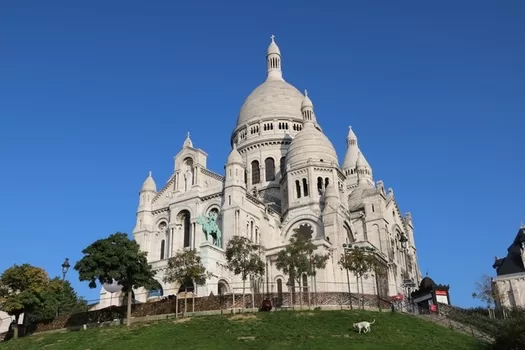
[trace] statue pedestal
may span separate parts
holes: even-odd
[[[216,246],[209,242],[202,242],[199,247],[199,254],[202,260],[202,263],[205,267],[208,273],[211,273],[212,275],[207,281],[206,286],[198,286],[198,296],[208,296],[212,292],[217,296],[217,285],[220,278],[224,277],[226,261],[224,251],[223,249]]]

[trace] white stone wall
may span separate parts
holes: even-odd
[[[502,306],[510,308],[519,307],[525,307],[525,273],[519,273],[515,274],[510,274],[506,275],[498,276],[493,279],[496,289],[496,290],[501,297],[501,302]]]

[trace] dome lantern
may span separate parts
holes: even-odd
[[[266,62],[267,60],[267,80],[283,80],[282,74],[281,63],[282,62],[280,50],[274,40],[275,36],[271,34],[271,42],[268,48]]]

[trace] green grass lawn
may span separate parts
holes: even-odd
[[[73,350],[124,349],[128,350],[143,349],[273,349],[377,349],[385,350],[396,349],[410,350],[435,349],[457,350],[464,349],[481,349],[485,347],[473,338],[416,318],[399,314],[358,311],[306,311],[300,312],[285,311],[280,312],[234,315],[236,316],[205,316],[132,325],[131,330],[124,326],[93,329],[82,331],[48,334],[36,334],[17,340],[0,343],[0,350],[25,349],[62,349]],[[376,320],[371,332],[366,334],[359,334],[351,328],[352,323],[364,320],[371,321]]]

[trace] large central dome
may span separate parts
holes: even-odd
[[[265,118],[281,118],[297,122],[302,123],[303,119],[301,112],[301,104],[304,98],[300,91],[283,79],[281,66],[282,62],[280,51],[272,35],[272,41],[268,48],[266,57],[267,69],[267,79],[253,91],[246,99],[240,111],[237,121],[236,129]]]
[[[246,99],[242,107],[237,120],[237,127],[241,126],[264,117],[289,117],[301,121],[303,120],[301,112],[301,104],[304,98],[301,92],[296,88],[282,79],[268,79],[254,90]]]

